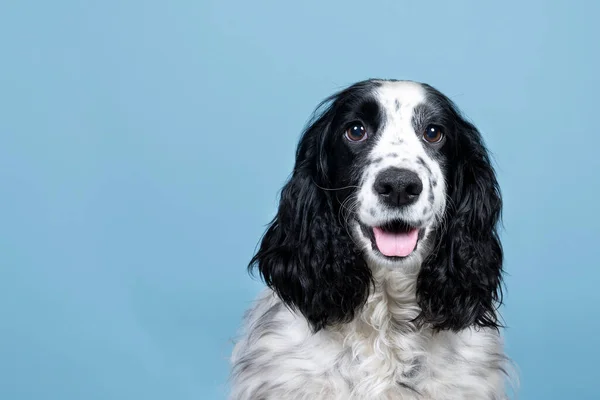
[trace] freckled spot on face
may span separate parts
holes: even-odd
[[[383,159],[382,157],[378,157],[374,159],[373,158],[373,163],[377,164],[381,162]]]
[[[400,103],[398,99],[396,99],[395,102],[395,108],[397,112],[400,108]]]
[[[370,215],[374,217],[376,216],[376,212],[374,208],[370,208],[369,211]]]
[[[437,187],[438,181],[437,183],[437,179],[432,179],[432,183],[433,187]]]
[[[390,158],[396,158],[400,156],[396,153],[390,153],[386,156]]]
[[[432,205],[434,202],[434,196],[433,191],[430,190],[428,198],[429,203]]]
[[[422,157],[418,156],[417,158],[417,162],[427,170],[427,171],[430,176],[432,175],[432,172],[430,168],[427,164]]]
[[[431,206],[432,205],[433,207],[434,200],[434,196],[432,184],[431,179],[429,182],[429,189],[428,200]]]

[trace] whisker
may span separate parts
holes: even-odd
[[[340,224],[344,224],[340,218],[344,218],[342,219],[346,220],[348,216],[353,210],[356,206],[356,200],[353,196],[349,196],[348,198],[343,201],[340,207],[340,209],[338,213],[338,222],[340,222]],[[345,216],[344,212],[346,212]]]
[[[343,187],[337,188],[326,188],[321,186],[314,181],[314,179],[313,178],[313,183],[320,189],[327,191],[334,191],[348,189],[354,188],[359,189],[359,186],[355,185],[351,185]]]
[[[354,237],[350,231],[350,219],[352,215],[356,213],[356,208],[359,202],[357,198],[350,197],[348,198],[354,200],[342,203],[345,204],[343,208],[346,212],[343,223],[340,221],[346,232],[356,247],[360,247],[359,243],[357,243]],[[348,203],[347,205],[344,203]]]
[[[342,202],[338,215],[338,219],[339,223],[343,226],[346,232],[354,244],[358,246],[358,244],[350,231],[350,219],[352,214],[355,213],[358,203],[358,199],[354,196],[350,196]]]

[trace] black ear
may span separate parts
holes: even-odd
[[[251,261],[249,268],[257,267],[266,284],[276,292],[284,303],[303,314],[315,331],[334,323],[351,321],[356,311],[367,299],[371,282],[371,272],[355,246],[345,226],[341,224],[336,211],[335,197],[318,186],[327,186],[327,161],[324,146],[329,127],[329,116],[325,115],[311,126],[304,134],[299,143],[293,175],[282,190],[277,215],[270,224],[262,240],[258,251]]]
[[[437,241],[435,250],[425,262],[418,277],[417,293],[422,312],[420,319],[439,329],[459,330],[471,326],[500,328],[496,311],[502,300],[502,274],[503,252],[497,232],[497,225],[501,216],[502,200],[495,174],[480,134],[474,126],[457,116],[457,137],[450,146],[451,160],[448,164],[448,204],[444,222],[437,232]]]

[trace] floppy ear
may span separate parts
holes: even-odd
[[[448,195],[449,199],[444,223],[437,233],[437,250],[425,261],[418,278],[417,293],[422,312],[420,319],[439,329],[459,330],[471,326],[499,328],[496,310],[502,299],[502,274],[503,252],[497,232],[497,224],[501,216],[502,201],[496,177],[480,134],[474,126],[458,117],[457,136],[452,150],[456,161],[449,163]]]
[[[301,139],[296,156],[296,163],[292,177],[282,189],[278,211],[263,237],[258,251],[251,261],[249,268],[257,267],[266,284],[276,292],[285,304],[303,314],[315,332],[332,323],[346,322],[352,319],[356,309],[367,300],[372,274],[356,248],[346,229],[339,221],[334,205],[334,200],[327,191],[317,187],[326,185],[327,163],[324,144],[329,124],[325,115],[308,129]]]

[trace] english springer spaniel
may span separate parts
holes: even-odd
[[[282,190],[278,211],[249,266],[257,269],[268,287],[245,317],[242,333],[232,353],[231,398],[237,400],[462,399],[506,399],[510,359],[504,353],[497,310],[501,300],[503,252],[497,231],[502,201],[496,177],[480,133],[473,124],[464,119],[451,100],[429,85],[410,81],[368,80],[351,85],[323,102],[299,142],[293,174]]]

